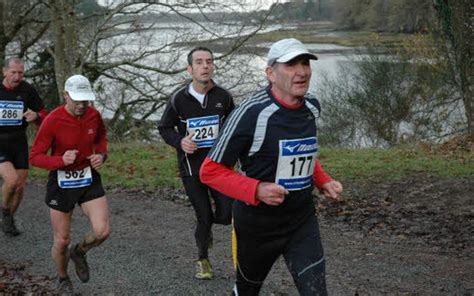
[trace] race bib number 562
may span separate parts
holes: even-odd
[[[212,147],[217,137],[219,130],[219,118],[218,114],[213,116],[208,116],[204,117],[194,118],[187,119],[187,130],[189,134],[194,133],[194,135],[192,139],[196,144],[198,148],[207,148]]]
[[[310,138],[286,140],[279,140],[279,156],[275,182],[283,186],[288,190],[299,190],[309,187],[312,183],[312,178],[318,149],[316,137],[310,137]]]
[[[58,184],[60,188],[66,189],[75,188],[79,188],[88,186],[92,184],[92,179],[91,168],[90,166],[80,170],[73,171],[69,171],[57,170],[58,178]]]

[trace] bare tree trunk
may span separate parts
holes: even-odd
[[[54,51],[52,54],[54,58],[54,66],[59,95],[61,95],[63,91],[65,79],[72,74],[77,74],[81,72],[81,66],[77,42],[78,38],[76,28],[76,19],[74,10],[75,0],[49,0],[51,12],[54,46]]]
[[[3,61],[5,58],[5,49],[8,43],[8,39],[6,35],[5,28],[5,1],[7,0],[0,0],[0,57]]]
[[[460,84],[467,119],[468,133],[471,137],[474,137],[474,96],[472,80],[474,75],[473,66],[473,57],[472,50],[474,45],[472,41],[474,37],[473,34],[473,21],[474,5],[471,0],[461,0],[459,1],[450,1],[452,8],[452,21],[454,40],[454,47],[456,59],[456,62],[459,68]]]
[[[462,0],[456,1],[440,0],[435,2],[435,7],[437,8],[438,14],[442,23],[448,44],[448,55],[454,68],[455,80],[458,85],[461,94],[465,109],[465,113],[467,121],[467,133],[470,137],[474,137],[474,95],[472,81],[474,73],[472,66],[473,61],[472,50],[473,46],[472,42],[473,38],[473,17],[474,5],[471,0]]]

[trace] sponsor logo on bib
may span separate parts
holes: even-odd
[[[300,190],[311,186],[313,173],[318,149],[317,141],[315,137],[309,137],[311,138],[284,140],[279,140],[279,156],[275,182],[283,186],[289,190]]]
[[[189,134],[194,133],[194,135],[192,139],[196,144],[198,148],[207,148],[212,147],[218,134],[219,130],[219,118],[218,114],[213,116],[208,116],[204,117],[194,118],[187,119],[187,130]]]
[[[81,170],[71,171],[67,171],[59,170],[57,171],[58,177],[58,186],[63,189],[80,188],[92,185],[92,180],[91,167],[89,166]]]

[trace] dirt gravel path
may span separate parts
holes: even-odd
[[[194,217],[192,209],[187,202],[178,198],[179,192],[165,191],[156,194],[121,192],[109,190],[107,195],[109,199],[112,231],[110,239],[102,246],[87,253],[91,271],[91,281],[85,284],[80,283],[73,273],[73,265],[68,266],[77,295],[229,295],[233,284],[233,276],[229,227],[218,226],[214,227],[214,246],[210,253],[215,272],[215,280],[201,281],[193,279],[195,254],[193,235]],[[461,250],[429,243],[423,236],[412,236],[396,231],[377,231],[356,219],[355,214],[347,215],[348,202],[336,209],[323,203],[320,217],[321,231],[326,252],[328,289],[331,295],[474,295],[474,263],[471,245],[464,245]],[[44,186],[29,181],[23,203],[17,215],[17,224],[23,234],[14,238],[9,238],[0,233],[0,292],[24,292],[47,293],[54,276],[54,267],[49,255],[52,238],[47,207],[43,204]],[[281,259],[274,267],[260,295],[298,295]],[[75,243],[89,226],[80,210],[76,209],[73,218],[72,236]],[[468,223],[472,223],[474,215],[472,199],[467,205]],[[472,228],[467,228],[464,243],[472,244]],[[474,188],[472,180],[464,180],[465,191]],[[348,190],[348,200],[355,195],[357,190]],[[467,199],[471,193],[463,191],[462,198]],[[398,184],[405,189],[407,184]]]

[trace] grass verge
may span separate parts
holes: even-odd
[[[109,157],[103,168],[100,169],[103,183],[106,188],[120,188],[132,190],[139,190],[152,191],[159,187],[164,187],[179,188],[181,184],[176,163],[176,154],[174,149],[164,144],[118,143],[109,143]],[[30,173],[31,177],[47,179],[47,172],[37,168],[32,168]]]
[[[431,146],[423,148],[412,146],[403,146],[389,149],[360,149],[356,150],[335,148],[326,148],[321,150],[319,157],[326,171],[335,178],[343,180],[350,179],[380,179],[386,181],[397,180],[421,174],[442,178],[474,178],[474,155],[472,151],[460,150],[433,149]],[[180,188],[181,184],[177,167],[175,150],[164,144],[116,143],[110,143],[110,149],[109,158],[105,166],[100,170],[104,184],[108,188],[122,188],[130,190],[139,190],[152,191],[160,187],[175,188]],[[33,167],[29,175],[38,178],[46,179],[47,172]]]
[[[429,147],[422,148],[413,146],[401,146],[389,149],[360,149],[356,150],[348,149],[322,149],[319,158],[327,171],[336,178],[345,179],[364,179],[368,178],[388,181],[411,177],[419,174],[430,175],[434,177],[445,178],[474,178],[474,154],[470,151],[456,151],[440,149]]]

